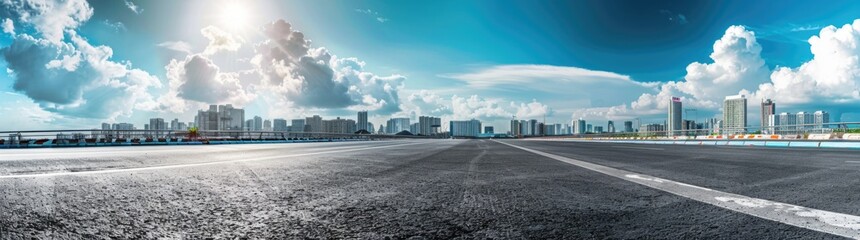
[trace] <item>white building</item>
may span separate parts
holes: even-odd
[[[747,122],[747,100],[744,95],[738,95],[734,96],[726,96],[723,106],[723,123],[722,127],[723,133],[730,134],[741,134],[746,132]]]
[[[667,122],[667,126],[668,136],[673,136],[677,134],[680,135],[680,131],[682,130],[682,103],[679,97],[672,97],[669,101],[668,115]]]
[[[819,110],[814,113],[814,119],[813,124],[814,122],[814,127],[817,129],[829,128],[828,124],[827,126],[826,124],[830,122],[830,117],[828,112]]]

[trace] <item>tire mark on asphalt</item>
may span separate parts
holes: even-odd
[[[860,216],[827,211],[751,197],[719,191],[707,188],[624,170],[614,168],[544,152],[504,142],[495,141],[505,145],[570,164],[593,171],[666,192],[689,199],[752,216],[794,226],[854,239],[860,239]]]
[[[424,142],[413,142],[413,143],[379,146],[370,147],[362,146],[354,148],[317,152],[297,154],[287,155],[280,155],[243,159],[219,161],[198,163],[166,165],[146,167],[102,170],[71,172],[57,172],[33,174],[7,175],[0,176],[0,179],[27,178],[38,177],[70,176],[73,175],[99,174],[108,173],[133,172],[139,171],[156,170],[190,167],[230,163],[257,161],[285,158],[338,153],[388,148],[412,145],[421,144]]]

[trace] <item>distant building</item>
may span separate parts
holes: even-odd
[[[253,121],[253,130],[256,131],[262,131],[263,129],[263,119],[259,116],[254,116]]]
[[[383,125],[380,125],[378,130],[377,133],[377,134],[381,134],[380,135],[385,133],[384,130],[384,129]]]
[[[451,136],[458,137],[478,137],[481,133],[481,122],[477,120],[473,119],[472,120],[462,121],[450,121],[450,130]]]
[[[816,129],[820,129],[829,128],[829,125],[827,125],[830,121],[830,117],[828,112],[819,110],[814,113],[814,126]]]
[[[243,126],[245,115],[243,109],[235,108],[230,104],[224,105],[218,105],[218,130],[243,130]]]
[[[272,131],[272,122],[269,120],[267,119],[263,121],[263,127],[262,129],[266,131]]]
[[[775,103],[770,99],[766,99],[761,102],[761,129],[763,133],[772,133],[774,128],[771,128],[774,124],[771,123],[772,116],[776,114],[775,107]]]
[[[660,136],[665,135],[666,127],[662,124],[647,124],[645,125],[641,125],[639,129],[640,135],[645,136]]]
[[[291,124],[288,130],[288,131],[293,132],[300,133],[305,131],[307,127],[306,124],[306,119],[292,119],[291,122]]]
[[[735,96],[727,96],[724,101],[723,108],[723,125],[722,127],[723,133],[730,134],[741,134],[746,132],[747,120],[747,100],[744,95],[737,95]]]
[[[428,135],[426,136],[438,134],[440,132],[441,124],[441,118],[429,116],[420,116],[418,124],[419,124],[418,131],[412,133],[419,135]]]
[[[607,132],[610,133],[615,133],[616,131],[614,124],[615,123],[611,120],[609,120],[607,124]]]
[[[624,124],[624,132],[634,132],[633,126],[633,122],[631,121],[625,121]]]
[[[595,126],[593,127],[594,133],[603,133],[603,127],[601,126]]]
[[[586,124],[586,133],[592,133],[594,132],[593,125],[591,124]]]
[[[154,132],[149,132],[155,137],[161,137],[165,134],[166,134],[167,126],[163,118],[151,118],[149,122],[149,126],[150,130],[159,130]]]
[[[351,134],[356,132],[356,121],[349,119],[342,119],[338,117],[338,118],[330,120],[324,120],[323,125],[326,133],[332,133]]]
[[[277,118],[273,120],[273,124],[272,129],[274,131],[280,131],[278,132],[288,131],[287,120],[279,118]]]
[[[305,132],[323,132],[325,131],[323,127],[323,122],[322,118],[318,115],[313,115],[315,116],[306,118],[306,122],[304,123],[309,127],[306,127]]]
[[[584,134],[587,132],[586,121],[581,118],[579,119],[574,121],[574,134]]]
[[[410,126],[411,126],[409,118],[392,118],[387,121],[386,126],[386,130],[385,132],[389,134],[395,134],[405,130],[406,131],[410,130]]]
[[[366,111],[359,111],[357,114],[357,131],[364,130],[370,132],[370,130],[368,126],[368,112]]]
[[[492,126],[485,126],[484,128],[484,132],[482,133],[487,134],[494,134],[494,127]]]
[[[513,118],[510,122],[510,132],[511,136],[516,137],[518,137],[522,135],[522,134],[520,131],[520,123],[518,120],[514,119]]]
[[[682,129],[682,103],[679,97],[671,97],[669,100],[668,116],[667,125],[667,132],[668,136],[674,136],[675,134],[679,134]]]

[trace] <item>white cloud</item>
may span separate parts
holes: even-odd
[[[277,93],[287,101],[310,108],[337,109],[341,108],[369,110],[383,114],[400,111],[400,98],[398,94],[406,78],[400,75],[378,76],[364,70],[365,63],[355,58],[339,58],[331,54],[324,48],[312,48],[301,32],[293,31],[291,25],[283,20],[278,20],[266,26],[264,31],[269,38],[256,46],[257,55],[250,61],[262,76],[264,88]]]
[[[5,34],[6,33],[14,35],[15,33],[14,25],[12,20],[8,18],[5,18],[2,23],[2,30]]]
[[[209,59],[202,55],[193,55],[188,57],[183,61],[173,60],[165,67],[172,92],[184,99],[212,104],[221,103],[233,103],[242,104],[247,102],[250,98],[240,84],[238,79],[240,73],[225,73]]]
[[[125,26],[122,22],[112,22],[106,19],[102,23],[111,28],[116,32],[126,31],[127,30]]]
[[[0,3],[10,10],[10,13],[15,14],[20,23],[31,25],[40,33],[43,38],[54,43],[60,43],[64,38],[65,32],[76,28],[89,19],[93,14],[93,10],[85,0],[24,0],[22,1],[4,1]]]
[[[510,105],[512,108],[516,109],[515,116],[522,119],[529,118],[534,118],[549,117],[553,115],[553,111],[550,107],[539,102],[533,99],[532,102],[526,103],[521,103],[520,102],[518,106],[515,102],[511,102]]]
[[[742,26],[730,26],[719,40],[715,41],[710,57],[714,63],[703,63],[695,62],[688,65],[684,81],[673,81],[661,84],[659,93],[644,93],[636,100],[630,103],[606,107],[598,107],[582,109],[574,112],[572,118],[596,118],[605,119],[628,118],[645,115],[664,113],[668,106],[669,99],[673,96],[680,96],[686,107],[690,107],[715,110],[720,107],[725,96],[738,94],[747,90],[754,89],[761,83],[766,81],[769,71],[760,55],[761,47],[756,40],[755,34]]]
[[[378,12],[373,11],[369,9],[355,9],[355,11],[369,16],[374,17],[372,18],[378,22],[383,23],[384,23],[390,20],[389,19],[381,16],[380,16]]]
[[[203,52],[204,55],[212,55],[222,50],[227,51],[237,51],[241,47],[241,43],[243,40],[239,37],[224,31],[216,27],[212,26],[208,26],[201,29],[201,34],[209,40],[209,43]]]
[[[139,14],[143,12],[143,9],[133,3],[134,2],[129,1],[125,1],[125,3],[128,9],[135,13],[135,14]]]
[[[18,35],[9,47],[0,49],[14,80],[13,89],[26,95],[45,110],[70,116],[86,118],[114,118],[120,115],[129,115],[133,109],[145,106],[152,98],[147,91],[151,88],[157,88],[161,86],[157,78],[139,69],[132,68],[130,63],[120,63],[111,61],[112,49],[106,46],[93,46],[73,31],[69,31],[71,43],[56,43],[46,39],[35,38],[26,34]]]
[[[182,41],[166,41],[168,42],[164,42],[157,44],[157,46],[165,48],[171,50],[185,53],[190,55],[192,52],[192,48],[190,44],[186,42]]]

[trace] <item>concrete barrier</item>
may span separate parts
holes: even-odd
[[[831,133],[826,133],[828,134],[809,134],[807,138],[807,139],[812,140],[825,140],[834,139],[835,135]]]
[[[847,133],[842,135],[842,139],[847,140],[860,140],[860,134],[856,133]]]

